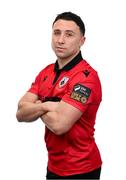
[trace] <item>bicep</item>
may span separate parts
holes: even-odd
[[[73,106],[61,100],[59,104],[58,105],[58,106],[55,111],[49,112],[48,112],[42,116],[42,120],[49,129],[53,132],[58,135],[60,135],[64,133],[65,133],[70,130],[77,120],[79,120],[82,114],[82,112],[80,110]]]
[[[57,113],[60,114],[61,118],[66,119],[72,123],[72,120],[74,122],[79,119],[82,114],[82,112],[78,109],[72,105],[67,103],[63,101],[62,100],[59,104],[59,107],[57,109]]]
[[[67,103],[63,101],[62,100],[59,104],[59,108],[58,106],[56,113],[57,111],[60,126],[63,133],[69,131],[70,128],[71,130],[71,127],[75,124],[77,120],[79,120],[82,114],[82,112],[78,109],[70,104]]]

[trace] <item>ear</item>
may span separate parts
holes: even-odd
[[[81,46],[85,43],[86,37],[84,36],[82,36],[80,42],[80,46]]]

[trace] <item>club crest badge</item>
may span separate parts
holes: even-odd
[[[63,77],[59,83],[59,88],[61,88],[68,82],[69,78],[67,77]]]

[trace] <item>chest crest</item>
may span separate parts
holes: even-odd
[[[59,84],[59,88],[63,88],[61,87],[65,86],[69,79],[68,77],[64,77],[60,80]]]

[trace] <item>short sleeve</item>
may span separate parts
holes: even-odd
[[[31,85],[31,86],[28,91],[29,92],[33,93],[39,96],[41,96],[42,95],[40,91],[41,89],[42,84],[47,78],[49,73],[50,74],[54,68],[54,64],[51,64],[49,65],[39,72],[40,73],[36,76],[35,80]]]
[[[42,72],[41,72],[36,76],[35,80],[31,85],[30,89],[27,91],[33,93],[37,95],[38,95],[39,91],[39,88],[42,76]]]
[[[95,96],[94,89],[96,84],[97,86],[97,83],[95,83],[95,79],[88,77],[90,78],[85,78],[82,72],[75,77],[73,78],[72,79],[69,83],[68,89],[67,93],[63,96],[62,100],[72,105],[78,109],[82,112],[84,112],[87,108],[89,104],[93,104],[95,101]]]

